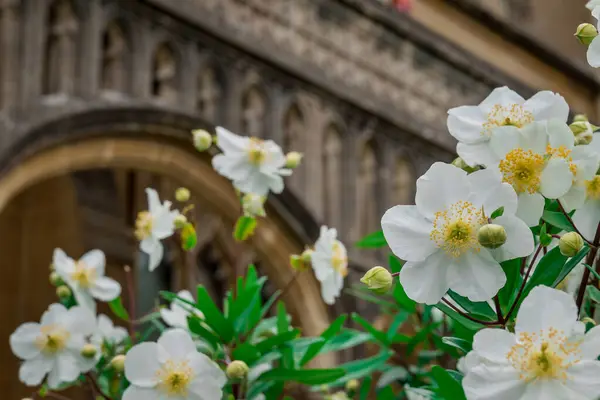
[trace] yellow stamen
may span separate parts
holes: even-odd
[[[493,128],[503,126],[513,126],[519,128],[521,128],[534,121],[534,118],[532,113],[524,109],[522,105],[514,104],[504,106],[496,104],[488,114],[487,120],[483,125],[482,135],[490,135]]]
[[[49,325],[41,327],[41,335],[37,337],[35,341],[36,345],[43,353],[50,354],[54,354],[65,348],[70,335],[70,333],[62,327],[54,325]]]
[[[87,288],[91,287],[96,277],[96,271],[80,261],[75,264],[75,271],[71,274],[71,278],[76,282],[83,288]]]
[[[543,156],[535,153],[531,150],[524,150],[521,148],[517,148],[510,151],[499,164],[499,168],[503,175],[503,181],[512,185],[517,193],[535,193],[539,190],[541,175],[545,165],[545,160]]]
[[[596,175],[594,178],[585,182],[586,190],[586,194],[588,198],[595,199],[597,200],[600,199],[600,175]]]
[[[348,265],[348,260],[345,252],[341,244],[337,240],[333,246],[333,250],[332,265],[335,270],[344,277],[348,275],[347,263]]]
[[[182,361],[178,363],[171,360],[168,360],[157,373],[157,377],[159,381],[158,387],[168,395],[187,396],[188,391],[188,387],[194,376],[194,372],[187,361]]]
[[[248,153],[248,158],[250,163],[256,166],[263,164],[267,157],[267,152],[264,146],[264,141],[260,139],[256,138],[251,138],[249,147],[247,151]]]
[[[436,243],[438,247],[443,249],[449,255],[453,257],[459,257],[467,251],[472,250],[476,252],[480,250],[480,245],[477,239],[477,234],[479,227],[487,222],[483,210],[477,208],[471,203],[467,201],[459,201],[443,211],[436,212],[432,230],[430,234],[430,239]]]
[[[574,163],[571,155],[572,151],[564,146],[559,146],[558,148],[554,148],[549,145],[547,145],[546,151],[546,155],[550,156],[550,158],[561,158],[565,160],[565,161],[569,163],[569,167],[573,175],[576,175],[577,171],[577,167]]]
[[[138,213],[135,225],[136,228],[134,233],[136,237],[140,241],[150,236],[152,231],[153,222],[153,218],[152,214],[148,211],[143,211]]]

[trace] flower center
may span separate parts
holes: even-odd
[[[348,274],[347,268],[347,264],[348,262],[346,253],[343,248],[341,244],[337,241],[336,241],[333,246],[332,267],[340,274],[344,277]]]
[[[530,123],[533,122],[534,118],[532,113],[524,109],[522,105],[514,104],[503,106],[496,103],[488,114],[487,121],[483,125],[482,135],[490,135],[493,128],[503,126],[514,126],[518,128],[521,128]]]
[[[85,264],[79,261],[75,264],[75,271],[71,274],[71,278],[78,283],[80,287],[85,288],[90,288],[96,278],[96,274],[94,269],[90,268]]]
[[[159,381],[159,387],[165,392],[170,395],[187,396],[187,389],[194,376],[194,372],[187,361],[176,362],[169,360],[163,365],[162,369],[157,372],[157,376]]]
[[[264,141],[260,139],[256,138],[251,138],[248,150],[248,157],[250,164],[257,166],[263,164],[267,157],[267,152],[264,146]]]
[[[507,355],[507,359],[519,373],[519,378],[527,383],[538,379],[553,379],[560,380],[564,382],[567,378],[567,369],[579,362],[579,346],[581,341],[573,342],[569,342],[563,332],[560,332],[551,327],[547,332],[541,332],[541,334],[531,333],[521,333],[516,344],[511,349]]]
[[[598,200],[600,199],[600,175],[596,175],[594,178],[585,182],[586,190],[586,194],[588,198],[590,198]]]
[[[54,354],[60,351],[66,347],[66,344],[71,334],[65,329],[61,327],[53,325],[49,325],[41,327],[41,335],[36,338],[35,342],[38,348],[43,352],[47,354]]]
[[[136,228],[134,233],[136,237],[140,241],[150,236],[152,231],[153,222],[153,218],[152,214],[148,211],[143,211],[138,213],[135,225]]]
[[[535,153],[531,150],[524,150],[521,148],[517,148],[510,151],[499,164],[499,168],[503,175],[503,182],[511,184],[517,193],[522,193],[526,192],[532,194],[539,190],[541,174],[545,165],[545,160],[543,156]]]
[[[552,158],[561,158],[565,160],[565,161],[569,163],[569,167],[573,175],[576,175],[577,171],[577,166],[573,162],[572,154],[571,156],[572,151],[564,146],[559,146],[558,148],[554,148],[548,145],[546,149],[546,154]]]
[[[477,237],[477,232],[480,226],[487,222],[483,210],[477,208],[471,203],[467,201],[458,201],[445,210],[435,213],[433,225],[433,229],[430,234],[430,239],[436,243],[438,247],[442,249],[449,255],[457,258],[469,250],[479,251],[480,247]]]

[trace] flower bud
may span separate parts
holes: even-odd
[[[593,138],[593,134],[589,132],[587,132],[579,135],[575,137],[575,144],[576,146],[583,145],[588,145],[592,142]]]
[[[364,284],[373,292],[379,294],[384,294],[389,291],[393,284],[393,278],[390,272],[386,268],[379,266],[370,269],[360,280]]]
[[[573,122],[573,123],[569,125],[569,127],[575,136],[577,136],[584,133],[591,132],[592,132],[591,125],[589,122],[585,121],[579,121],[577,122]]]
[[[205,151],[211,147],[213,139],[210,133],[205,130],[201,129],[197,129],[192,131],[194,146],[199,151]]]
[[[461,157],[457,157],[452,163],[452,165],[461,169],[468,173],[471,173],[476,171],[480,169],[480,167],[478,166],[472,167],[467,164]]]
[[[184,187],[181,187],[176,190],[175,195],[176,200],[180,202],[187,202],[190,198],[190,190]]]
[[[576,114],[573,119],[573,122],[589,122],[589,121],[588,117],[584,114]]]
[[[359,388],[360,384],[358,380],[356,379],[352,379],[348,381],[345,386],[346,391],[355,391]]]
[[[110,367],[114,370],[119,373],[124,371],[125,363],[125,359],[126,359],[125,355],[116,355],[110,362]]]
[[[577,28],[575,35],[580,43],[587,46],[591,44],[595,37],[598,36],[598,32],[595,26],[589,23],[581,23]]]
[[[561,237],[559,241],[559,248],[562,255],[569,257],[573,257],[583,248],[584,244],[583,238],[576,232],[568,232]]]
[[[495,249],[501,246],[506,242],[507,236],[505,229],[501,225],[493,224],[488,224],[483,226],[479,229],[477,237],[480,244],[484,247],[492,249]]]
[[[257,195],[252,193],[248,193],[243,196],[242,201],[242,206],[244,214],[249,217],[256,217],[258,216],[263,217],[266,215],[264,207],[264,203],[266,199],[264,196]]]
[[[227,366],[226,371],[228,378],[233,379],[241,379],[245,378],[249,370],[249,368],[245,362],[238,360],[234,360]]]
[[[295,151],[294,151],[287,153],[286,158],[286,165],[285,163],[286,168],[293,169],[299,166],[303,157],[303,154]]]
[[[50,283],[54,286],[59,286],[64,284],[63,280],[57,272],[54,271],[50,273],[49,278]]]
[[[73,294],[72,293],[69,287],[64,285],[60,285],[62,286],[58,286],[56,290],[56,294],[60,299],[64,299],[69,297]]]
[[[310,269],[313,250],[311,249],[305,249],[301,255],[293,255],[290,257],[290,261],[292,268],[300,272]]]
[[[188,221],[185,215],[181,214],[179,214],[175,217],[174,222],[174,224],[175,228],[180,229],[181,229],[186,225]]]
[[[93,345],[88,343],[89,344],[85,344],[81,350],[80,354],[84,357],[90,359],[95,357],[98,351],[97,350],[96,346]]]

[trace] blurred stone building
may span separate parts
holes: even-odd
[[[355,251],[351,245],[365,234],[378,229],[380,217],[388,207],[413,201],[415,179],[436,160],[451,161],[455,143],[445,130],[446,110],[457,105],[479,103],[495,86],[508,85],[527,97],[540,89],[551,89],[564,95],[574,110],[598,119],[598,78],[585,63],[584,51],[571,36],[577,24],[590,19],[583,0],[414,0],[410,13],[401,13],[387,0],[0,0],[0,223],[2,280],[0,284],[0,386],[6,398],[17,399],[28,393],[16,380],[17,363],[7,346],[9,334],[23,321],[36,320],[54,298],[54,289],[46,282],[53,248],[62,246],[73,258],[94,247],[107,252],[109,274],[123,279],[123,264],[135,265],[139,313],[151,308],[156,289],[192,288],[201,281],[217,298],[251,261],[272,279],[271,290],[283,287],[292,277],[287,257],[315,240],[320,223],[338,228],[340,238],[349,246],[352,265],[348,285],[386,254]],[[212,129],[220,124],[235,132],[273,139],[286,149],[305,152],[304,165],[293,174],[283,195],[269,198],[268,216],[249,244],[237,244],[231,237],[231,227],[241,211],[230,183],[213,172],[208,159],[193,150],[189,131],[194,128]],[[146,273],[131,230],[137,212],[146,207],[143,189],[150,184],[168,199],[179,185],[192,189],[200,245],[186,262],[169,252],[162,266],[152,275]],[[284,300],[306,334],[318,334],[333,315],[349,310],[370,311],[349,295],[329,309],[320,300],[318,282],[303,274]]]

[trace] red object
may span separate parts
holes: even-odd
[[[412,0],[393,0],[393,4],[398,11],[403,12],[407,12],[411,10],[412,6]]]

